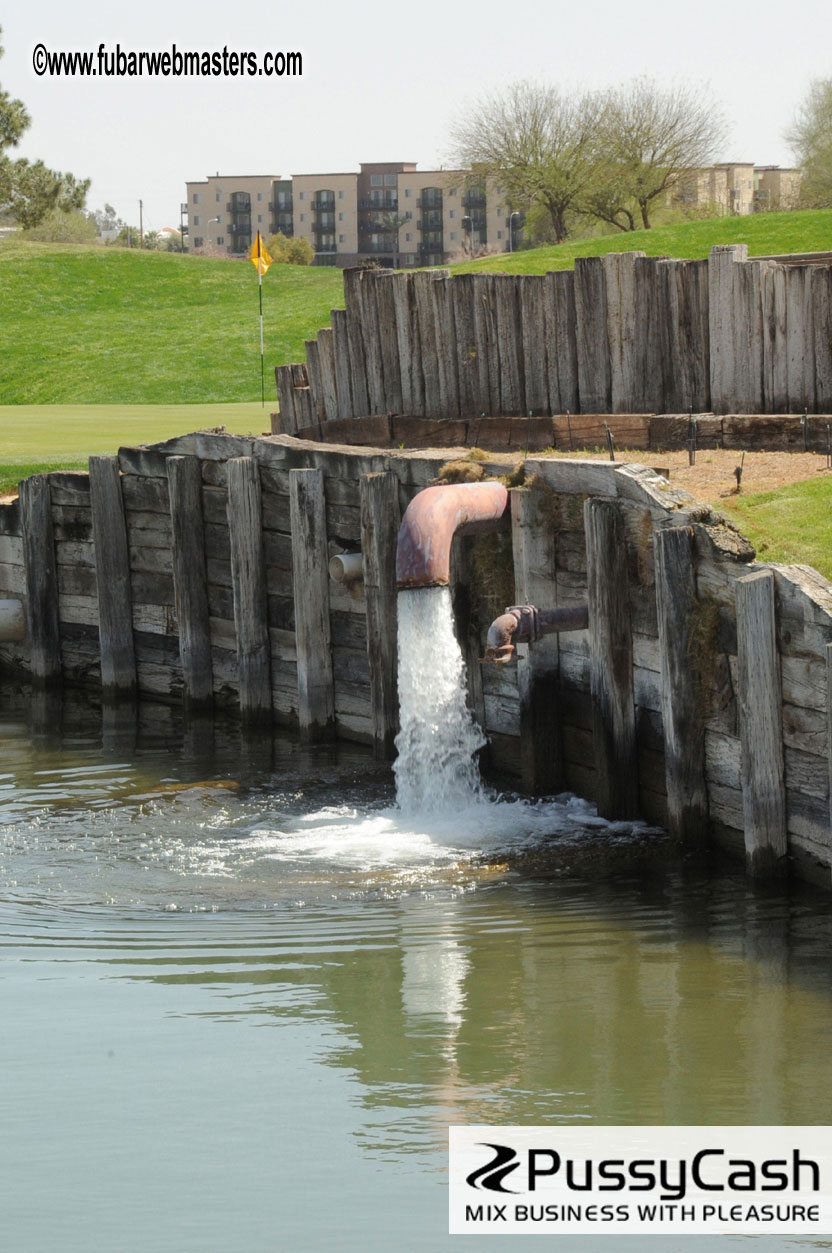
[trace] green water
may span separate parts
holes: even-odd
[[[235,728],[184,732],[170,711],[143,708],[139,722],[71,705],[32,707],[25,694],[2,693],[0,733],[0,1248],[11,1253],[440,1249],[460,1244],[447,1235],[447,1124],[684,1123],[832,1124],[832,926],[828,897],[802,889],[785,895],[751,892],[741,875],[669,871],[606,878],[530,877],[507,868],[488,824],[467,833],[464,814],[423,826],[396,820],[389,773],[353,747],[304,750],[290,739],[241,740]],[[728,1248],[740,1239],[655,1239],[650,1248]],[[562,819],[561,840],[599,829],[579,806]],[[562,1237],[558,1248],[608,1247],[600,1239]],[[487,1249],[520,1248],[522,1239],[491,1238]],[[611,1246],[630,1253],[645,1242],[620,1236]],[[768,1250],[802,1242],[762,1238],[754,1244]],[[471,859],[479,843],[489,851],[486,866]]]

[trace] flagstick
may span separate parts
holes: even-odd
[[[265,403],[264,368],[263,312],[262,301],[262,271],[261,238],[259,230],[257,236],[257,240],[259,303],[260,339],[261,371],[261,406],[264,407]]]

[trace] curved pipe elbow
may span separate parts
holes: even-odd
[[[504,664],[513,661],[518,643],[532,643],[542,636],[555,633],[584,630],[588,627],[588,605],[584,604],[541,610],[529,605],[510,607],[491,624],[487,633],[485,661]]]
[[[416,494],[404,514],[398,538],[396,568],[398,588],[416,588],[450,584],[450,547],[456,534],[496,529],[508,506],[508,491],[502,483],[494,481],[429,487]]]

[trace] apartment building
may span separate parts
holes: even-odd
[[[304,174],[285,179],[274,176],[216,176],[187,184],[188,224],[191,250],[208,254],[245,255],[259,228],[264,236],[278,232],[307,238],[315,251],[315,265],[351,266],[370,260],[397,268],[440,264],[466,256],[510,250],[516,245],[522,215],[511,211],[503,188],[493,181],[473,182],[469,171],[418,171],[415,162],[362,163],[359,172]]]
[[[692,171],[677,183],[672,199],[676,206],[688,209],[695,207],[714,214],[738,216],[775,208],[789,209],[795,207],[799,198],[800,171],[774,166],[756,166],[752,163],[722,163],[708,168]]]

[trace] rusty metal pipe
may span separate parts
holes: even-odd
[[[487,633],[485,662],[508,663],[514,658],[517,643],[531,643],[543,636],[554,633],[587,629],[588,623],[588,605],[580,605],[538,611],[534,606],[511,606],[491,624]]]
[[[416,588],[449,584],[451,545],[455,534],[497,529],[508,505],[508,491],[501,482],[482,482],[428,487],[417,494],[410,503],[404,515],[398,537],[396,568],[398,588]]]

